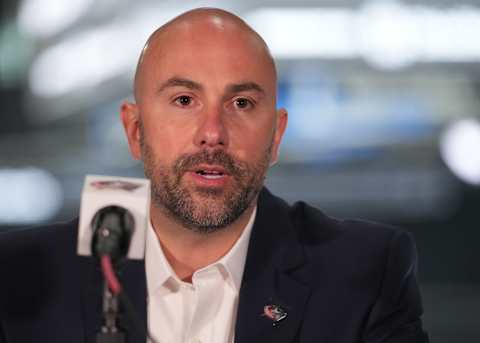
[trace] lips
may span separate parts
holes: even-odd
[[[200,165],[195,167],[190,170],[191,171],[203,176],[221,176],[226,175],[229,173],[223,167],[214,165]]]
[[[229,175],[225,168],[215,165],[209,165],[203,164],[190,169],[189,171],[202,178],[209,180],[218,180],[223,178]]]
[[[223,177],[224,174],[219,172],[213,171],[208,171],[200,170],[196,172],[196,174],[204,177],[208,179],[217,179]]]

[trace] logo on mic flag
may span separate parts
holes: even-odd
[[[122,190],[131,192],[142,186],[141,184],[120,180],[97,180],[90,183],[91,186],[99,190],[107,189],[111,189]]]

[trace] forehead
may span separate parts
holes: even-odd
[[[182,23],[169,28],[153,37],[146,48],[142,64],[142,78],[146,83],[157,82],[174,76],[181,75],[201,83],[221,86],[223,84],[251,81],[261,84],[267,92],[275,93],[276,79],[274,66],[264,43],[250,31],[235,27],[230,27],[219,22],[211,23]]]

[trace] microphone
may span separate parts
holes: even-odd
[[[135,229],[135,222],[133,216],[130,211],[123,207],[117,206],[106,206],[97,211],[92,220],[91,227],[93,231],[93,236],[91,244],[91,250],[94,256],[100,257],[106,255],[110,257],[114,263],[127,255],[130,244],[130,241]]]
[[[148,226],[150,201],[150,183],[149,179],[91,175],[87,175],[84,184],[81,199],[77,246],[77,254],[83,256],[99,256],[100,253],[109,255],[115,261],[123,257],[140,260],[144,258],[145,240],[145,233]]]

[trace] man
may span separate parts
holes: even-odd
[[[145,263],[127,261],[123,266],[120,277],[135,306],[147,324],[150,342],[279,342],[396,343],[429,342],[421,326],[422,307],[416,279],[416,251],[411,236],[402,230],[371,223],[336,220],[303,203],[290,206],[262,187],[267,168],[277,161],[280,142],[287,125],[287,111],[276,109],[276,72],[273,60],[264,41],[238,17],[218,9],[197,9],[179,16],[153,33],[141,54],[135,78],[135,103],[123,103],[121,117],[133,157],[144,161],[145,175],[152,181],[151,224],[147,232]],[[92,342],[101,322],[101,279],[95,261],[75,255],[77,221],[66,224],[3,235],[0,239],[1,267],[3,271],[1,342]],[[120,324],[129,332],[129,342],[147,342],[147,337],[135,332],[127,319]]]

